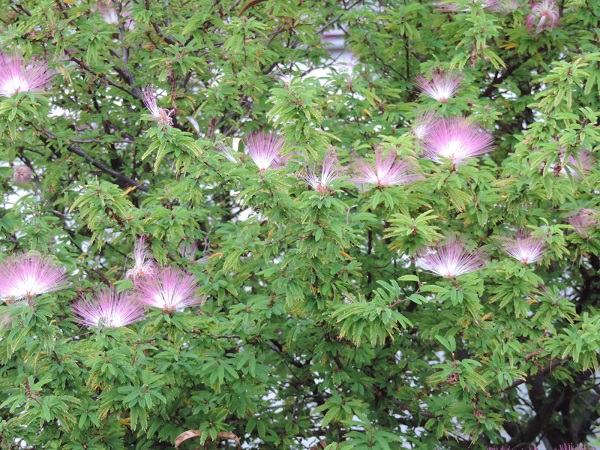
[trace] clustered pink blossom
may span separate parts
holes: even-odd
[[[453,166],[455,167],[465,163],[470,158],[485,154],[493,149],[493,138],[491,134],[483,130],[476,124],[468,121],[464,118],[455,118],[447,119],[443,118],[435,121],[430,127],[426,138],[423,144],[425,157],[434,161],[439,162],[449,159]]]
[[[6,97],[11,97],[21,92],[41,93],[45,90],[52,75],[48,70],[46,62],[33,60],[27,63],[19,56],[8,56],[0,51],[0,95]]]
[[[116,25],[120,24],[120,18],[125,19],[124,23],[127,28],[133,27],[133,20],[127,17],[132,16],[132,11],[121,6],[120,12],[118,7],[119,6],[112,1],[105,2],[106,4],[99,0],[96,4],[96,8],[101,14],[103,19],[107,24]]]
[[[125,326],[143,319],[145,306],[158,308],[168,313],[201,303],[203,298],[195,295],[198,285],[194,276],[185,272],[180,269],[167,267],[158,268],[146,246],[146,241],[144,237],[140,237],[134,244],[134,267],[126,272],[126,277],[133,279],[135,288],[133,292],[116,293],[113,289],[102,290],[92,299],[82,300],[74,304],[73,308],[76,314],[80,316],[82,325],[93,327],[104,327],[113,328]]]
[[[22,185],[27,183],[33,179],[33,174],[32,170],[28,167],[24,165],[20,166],[15,166],[13,170],[13,182],[18,185]]]
[[[341,168],[339,167],[336,154],[332,151],[325,156],[320,172],[315,169],[308,169],[303,178],[315,191],[322,193],[327,192],[330,188],[333,182],[341,176]]]
[[[453,278],[479,269],[484,266],[487,261],[486,254],[482,251],[469,251],[461,241],[450,241],[443,245],[433,248],[427,248],[418,253],[415,264],[424,270],[432,272],[444,278]]]
[[[144,98],[143,101],[145,105],[148,109],[153,119],[160,125],[164,127],[169,127],[173,125],[172,114],[173,116],[173,110],[170,110],[163,108],[158,107],[154,90],[151,86],[148,86],[142,90]]]
[[[189,306],[193,306],[202,303],[203,298],[196,295],[196,291],[198,287],[196,280],[194,276],[176,268],[167,267],[160,270],[156,277],[149,279],[143,279],[136,287],[139,293],[139,301],[145,305],[161,309],[166,312],[172,312]]]
[[[369,184],[384,187],[407,184],[422,179],[421,175],[414,173],[416,169],[414,164],[408,161],[399,158],[395,152],[390,152],[384,157],[381,149],[375,149],[375,159],[374,163],[369,163],[360,158],[357,159],[356,164],[354,182],[360,184]]]
[[[527,264],[534,263],[541,260],[546,249],[545,241],[542,238],[534,237],[522,231],[517,231],[514,237],[507,237],[500,239],[503,243],[502,249],[506,253],[517,260]]]
[[[596,211],[591,209],[581,208],[578,212],[570,216],[566,221],[575,229],[577,233],[584,237],[587,237],[588,232],[592,229],[597,226],[599,222],[598,215]]]
[[[148,277],[153,277],[157,271],[155,260],[149,259],[150,254],[146,246],[146,238],[142,236],[136,242],[134,246],[134,267],[127,271],[126,278],[136,281]]]
[[[559,8],[555,0],[543,0],[537,3],[532,7],[531,12],[526,19],[526,25],[529,30],[533,30],[534,25],[536,33],[541,33],[545,28],[550,30],[558,26],[560,19],[560,13]]]
[[[433,99],[443,103],[447,102],[449,98],[455,94],[459,86],[462,79],[461,75],[453,73],[449,73],[437,70],[431,74],[431,77],[427,78],[423,75],[419,75],[414,79],[417,85],[423,93]]]
[[[93,298],[79,301],[73,305],[73,311],[81,318],[80,323],[84,326],[100,328],[115,328],[122,327],[141,320],[144,318],[144,309],[142,304],[131,294],[126,292],[122,293],[115,292],[114,289],[101,289]]]
[[[56,264],[48,257],[33,253],[24,253],[7,258],[0,265],[0,300],[5,301],[14,301],[22,299],[31,299],[32,297],[66,288],[68,284],[65,268]]]
[[[260,132],[256,132],[248,136],[245,142],[246,149],[249,155],[263,174],[269,168],[275,166],[275,168],[285,165],[287,159],[280,154],[284,144],[284,140],[279,136],[273,133]],[[284,163],[282,165],[282,158]]]
[[[493,150],[493,136],[478,125],[462,117],[448,118],[435,118],[435,111],[428,111],[417,116],[412,124],[414,134],[420,142],[424,152],[423,156],[436,162],[451,161],[454,170],[470,158],[478,156]],[[381,149],[375,149],[375,162],[368,162],[361,158],[356,158],[353,181],[358,184],[367,184],[383,187],[400,185],[423,179],[422,175],[416,173],[416,164],[400,158],[393,151],[384,155]],[[281,151],[285,144],[283,138],[272,133],[256,132],[246,138],[245,145],[248,154],[263,174],[269,168],[277,169],[283,167],[292,153],[282,156]],[[339,177],[340,169],[330,156],[326,156],[319,175],[317,169],[311,168],[303,177],[312,188],[324,192],[331,181]]]
[[[427,136],[431,127],[435,122],[435,111],[431,110],[426,112],[418,114],[415,118],[412,125],[412,131],[416,138],[420,140],[424,140]]]

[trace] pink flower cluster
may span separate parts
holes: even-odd
[[[28,166],[23,165],[19,166],[15,166],[13,170],[13,182],[18,185],[23,185],[27,183],[33,179],[33,172]]]
[[[468,159],[482,155],[493,150],[493,138],[491,134],[481,128],[478,124],[463,117],[445,118],[436,118],[433,110],[417,115],[413,123],[413,133],[422,144],[424,151],[424,157],[439,163],[449,160],[454,170],[458,166],[465,163]],[[446,103],[458,90],[462,78],[460,74],[436,70],[428,77],[421,75],[416,76],[415,82],[423,94],[441,103]]]
[[[535,27],[535,32],[540,33],[545,29],[551,30],[559,25],[560,17],[560,10],[555,0],[543,0],[537,3],[532,7],[531,12],[526,19],[526,25],[529,30],[531,30]]]
[[[422,139],[422,145],[424,149],[424,157],[433,161],[440,163],[440,162],[449,161],[454,169],[459,166],[467,162],[471,158],[479,156],[489,152],[494,148],[492,135],[486,131],[482,130],[477,124],[461,117],[462,118],[442,118],[433,120],[425,129],[427,130],[420,132],[426,136]]]
[[[338,164],[335,152],[331,151],[325,157],[320,170],[314,168],[308,169],[307,173],[303,176],[304,180],[316,191],[322,193],[327,192],[331,187],[333,182],[341,176],[341,169]]]
[[[116,3],[112,1],[105,2],[106,4],[99,0],[96,4],[96,8],[101,14],[104,21],[108,24],[115,25],[119,25],[121,21],[124,23],[125,28],[133,28],[134,23],[130,16],[132,15],[132,10],[123,2]]]
[[[446,103],[457,91],[463,76],[456,73],[449,73],[439,70],[433,72],[429,78],[419,74],[415,79],[415,82],[422,92],[424,94],[441,103]]]
[[[22,92],[30,92],[34,94],[40,93],[45,90],[52,75],[48,70],[46,62],[42,61],[35,61],[26,62],[21,58],[17,56],[8,56],[0,51],[0,96],[11,97]]]
[[[269,168],[277,169],[283,167],[287,161],[286,157],[280,154],[285,144],[283,138],[273,133],[258,132],[250,134],[244,143],[248,154],[260,170],[262,175]]]
[[[21,300],[30,300],[34,297],[59,290],[69,287],[65,268],[56,264],[49,257],[31,252],[7,257],[0,265],[0,301],[11,303]]]
[[[174,111],[163,108],[158,107],[156,97],[154,90],[151,86],[148,86],[142,90],[144,98],[143,101],[145,105],[149,110],[152,117],[157,123],[163,127],[169,127],[173,125],[172,115]]]
[[[94,298],[77,301],[72,309],[81,317],[80,324],[91,327],[121,327],[142,320],[145,313],[145,307],[151,307],[161,309],[167,313],[172,313],[177,310],[203,303],[203,298],[196,295],[198,285],[194,276],[177,268],[167,267],[158,267],[155,261],[150,259],[150,253],[146,246],[145,238],[141,237],[136,243],[134,249],[134,267],[127,271],[126,276],[134,281],[135,290],[131,292],[118,293],[113,290],[102,290]]]
[[[424,158],[440,163],[449,160],[454,170],[472,158],[486,153],[494,149],[492,135],[475,123],[463,118],[435,118],[434,112],[427,112],[418,116],[413,123],[413,132],[421,143]],[[373,162],[358,157],[354,159],[351,181],[359,185],[372,185],[380,188],[407,184],[423,179],[423,175],[419,173],[416,162],[400,157],[393,151],[386,154],[379,148],[375,148]],[[251,134],[246,140],[245,145],[249,156],[260,170],[261,176],[269,169],[277,169],[286,165],[291,154],[282,156],[281,152],[285,145],[283,138],[272,133],[259,132]],[[323,193],[329,191],[334,181],[342,176],[344,171],[340,166],[334,151],[330,151],[325,157],[321,166],[308,168],[302,177],[315,191]]]
[[[443,245],[435,248],[427,248],[419,252],[415,264],[423,269],[434,273],[445,278],[455,278],[460,275],[475,271],[484,266],[487,260],[484,252],[480,251],[470,251],[466,248],[465,244],[459,241],[451,241]]]
[[[574,214],[567,218],[567,222],[574,228],[577,233],[583,237],[588,237],[588,233],[595,227],[597,226],[600,221],[598,218],[598,213],[594,210],[585,208],[581,208],[578,212]]]
[[[80,324],[91,327],[107,327],[112,328],[125,326],[143,319],[146,307],[158,308],[168,313],[202,303],[204,299],[196,294],[199,286],[194,276],[177,268],[167,267],[157,267],[155,262],[149,258],[149,253],[143,237],[136,242],[134,250],[134,267],[127,272],[126,277],[134,280],[135,291],[118,293],[113,289],[102,289],[90,298],[80,300],[74,303],[73,310],[80,318]],[[69,284],[65,268],[53,262],[49,257],[30,252],[6,258],[0,265],[0,301],[7,303],[23,301],[31,302],[34,297],[67,288]]]
[[[375,149],[375,162],[369,162],[359,158],[355,158],[353,182],[360,185],[366,184],[384,187],[406,184],[424,178],[420,175],[415,173],[417,167],[414,163],[401,159],[393,151],[384,156],[382,149]],[[281,152],[285,144],[282,138],[272,133],[252,133],[246,140],[246,147],[248,154],[260,170],[262,175],[268,169],[277,169],[286,165],[291,154],[282,156]],[[340,167],[335,151],[332,150],[325,155],[322,166],[307,168],[302,177],[316,192],[324,193],[330,190],[334,181],[338,179],[344,174],[344,170]]]
[[[435,118],[435,111],[428,111],[417,116],[413,124],[413,132],[422,145],[424,158],[440,163],[448,160],[452,165],[453,170],[470,159],[485,154],[493,149],[493,136],[477,124],[462,117],[448,118]],[[353,182],[360,185],[369,185],[384,187],[407,184],[422,179],[414,162],[399,158],[395,151],[384,155],[381,149],[375,149],[375,162],[369,162],[359,158],[355,158]],[[245,146],[248,154],[260,170],[262,175],[269,169],[279,168],[285,165],[290,155],[282,156],[281,152],[285,145],[283,138],[273,133],[258,132],[246,137]],[[462,79],[462,74],[440,70],[434,70],[429,77],[422,75],[417,76],[415,81],[423,94],[441,103],[446,103],[457,91]],[[303,178],[317,192],[327,192],[334,181],[343,174],[333,151],[326,155],[320,168],[309,168]]]
[[[415,264],[422,269],[433,273],[445,278],[455,278],[461,275],[478,270],[486,264],[487,260],[486,252],[479,250],[470,250],[462,241],[450,238],[446,244],[433,248],[428,247],[422,250],[417,254]],[[545,241],[541,238],[533,237],[529,234],[519,230],[515,232],[514,236],[500,238],[502,251],[524,264],[531,264],[541,260],[546,249]]]
[[[416,168],[415,164],[407,160],[400,159],[396,153],[392,152],[388,153],[385,157],[380,149],[375,149],[375,161],[373,165],[359,158],[356,162],[356,175],[353,179],[354,182],[360,184],[368,184],[380,187],[386,187],[406,184],[423,179],[422,175],[416,173]]]

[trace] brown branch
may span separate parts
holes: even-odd
[[[131,186],[144,192],[148,192],[148,187],[143,184],[140,184],[134,180],[109,167],[102,163],[97,161],[91,157],[80,148],[74,145],[67,146],[67,150],[84,158],[88,162],[105,173]],[[42,128],[41,132],[50,139],[55,140],[59,139],[52,133],[43,129]]]
[[[261,2],[266,1],[264,0],[252,0],[242,8],[238,14],[238,17],[241,17],[243,13],[247,11],[250,8]]]
[[[509,65],[505,71],[499,76],[497,72],[494,78],[483,93],[482,93],[480,97],[489,97],[493,92],[495,88],[495,85],[502,82],[508,78],[519,68],[528,61],[532,57],[529,55],[522,60],[517,61],[515,64]]]
[[[509,386],[502,391],[505,391],[509,390],[526,383],[530,383],[532,380],[541,375],[545,375],[553,370],[557,367],[570,360],[570,358],[564,358],[566,359],[561,359],[553,362],[546,366],[541,368],[536,374],[514,382]]]

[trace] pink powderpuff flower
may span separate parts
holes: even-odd
[[[282,138],[273,133],[260,132],[256,132],[248,136],[245,142],[246,149],[249,155],[263,174],[274,162],[276,167],[281,164],[281,159],[283,159],[287,162],[286,158],[281,156],[280,153],[285,143]]]
[[[424,94],[440,102],[445,103],[455,94],[462,79],[461,75],[453,73],[447,73],[443,71],[437,70],[432,73],[430,79],[420,74],[415,78],[415,82],[422,92]]]
[[[92,299],[80,300],[73,305],[73,311],[81,318],[80,324],[87,327],[104,328],[119,328],[144,319],[144,307],[129,293],[120,293],[116,292],[112,289],[103,289],[96,294]]]
[[[533,237],[529,234],[522,231],[517,231],[514,237],[505,237],[500,239],[502,243],[502,250],[507,254],[517,260],[526,264],[534,263],[541,260],[546,249],[546,244],[542,238]]]
[[[577,213],[570,216],[567,221],[576,231],[579,234],[583,237],[587,237],[589,231],[598,225],[599,221],[597,212],[591,209],[581,208]]]
[[[546,29],[551,30],[559,25],[560,17],[560,13],[559,8],[555,0],[543,0],[534,5],[526,19],[526,27],[532,31],[534,24],[536,28],[534,32],[539,33]]]
[[[31,299],[32,297],[66,288],[68,282],[65,268],[57,265],[52,262],[49,257],[44,256],[34,253],[26,253],[8,258],[0,264],[0,300],[18,300],[24,298]]]
[[[355,176],[352,181],[358,184],[370,184],[382,187],[387,187],[397,185],[402,185],[423,179],[422,175],[412,173],[416,169],[415,164],[405,160],[399,159],[395,152],[389,152],[384,158],[381,149],[375,149],[375,163],[368,163],[359,157],[356,161]]]
[[[0,96],[11,97],[21,92],[41,93],[45,90],[52,75],[48,70],[46,62],[42,61],[33,61],[26,63],[19,56],[8,56],[0,52]]]
[[[149,259],[150,253],[146,245],[146,239],[143,235],[134,245],[134,267],[126,272],[126,278],[131,279],[135,282],[143,278],[155,276],[157,270],[155,260]]]
[[[203,298],[195,295],[198,288],[195,276],[187,273],[179,269],[167,267],[162,269],[155,277],[143,279],[135,286],[139,293],[139,301],[148,306],[161,309],[166,312],[173,312],[179,309],[199,304],[203,302]]]
[[[124,22],[126,28],[131,28],[133,25],[133,20],[126,18],[132,15],[132,11],[123,7],[119,10],[118,5],[111,1],[106,2],[106,4],[99,0],[96,4],[96,8],[102,15],[103,20],[108,24],[115,25],[119,25],[121,18],[125,19]]]
[[[415,118],[412,125],[412,131],[418,140],[424,140],[427,136],[432,125],[435,121],[435,111],[431,110],[417,115]]]
[[[18,185],[22,185],[30,182],[33,178],[33,171],[28,167],[23,165],[14,167],[13,172],[13,182]]]
[[[158,107],[154,90],[151,86],[148,86],[142,90],[144,98],[143,101],[145,105],[148,109],[153,119],[160,125],[164,127],[171,127],[173,124],[172,116],[174,111]]]
[[[437,119],[431,126],[428,134],[423,145],[425,157],[436,162],[441,162],[445,159],[449,159],[454,167],[465,163],[467,159],[487,153],[493,149],[493,138],[491,134],[483,130],[476,124],[467,122],[465,118],[456,118],[446,119]]]
[[[453,241],[435,248],[427,248],[418,253],[415,263],[418,267],[436,274],[445,278],[455,278],[460,275],[475,271],[484,266],[487,261],[486,254],[482,251],[478,251],[470,252],[461,241]]]
[[[341,176],[341,170],[338,164],[337,156],[333,150],[325,156],[319,175],[317,169],[308,169],[306,174],[303,177],[306,182],[316,191],[320,193],[327,192],[331,186],[332,182]]]

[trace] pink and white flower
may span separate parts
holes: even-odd
[[[145,305],[161,309],[166,312],[173,312],[177,310],[203,303],[203,297],[195,295],[198,288],[199,287],[194,276],[176,268],[167,267],[160,270],[155,277],[142,279],[136,286],[139,293],[139,301]]]
[[[475,271],[484,266],[487,261],[486,254],[482,251],[476,251],[470,252],[461,241],[453,241],[435,248],[427,248],[418,253],[415,263],[418,267],[436,274],[445,278],[455,278],[460,275]]]
[[[67,276],[65,268],[57,265],[51,261],[49,257],[44,256],[34,253],[26,253],[8,258],[0,264],[0,300],[4,301],[25,299],[31,299],[32,297],[66,288],[68,284]]]
[[[306,182],[316,191],[322,193],[327,192],[335,180],[340,177],[341,173],[336,154],[333,151],[328,153],[325,157],[319,175],[317,170],[313,169],[308,169],[306,174],[303,177]]]
[[[0,52],[0,96],[11,97],[21,92],[41,93],[45,90],[52,75],[48,70],[46,62],[42,61],[32,61],[27,63],[21,58],[17,56],[8,56]]]
[[[33,171],[28,167],[24,165],[20,166],[15,166],[13,169],[13,182],[18,185],[22,185],[27,183],[33,179]]]
[[[287,162],[286,158],[281,156],[281,151],[285,143],[281,137],[273,133],[260,132],[256,132],[248,136],[245,142],[246,149],[249,155],[260,170],[263,173],[274,164],[276,167],[281,164],[281,159],[283,159]]]
[[[532,7],[531,12],[526,19],[526,25],[529,30],[532,30],[535,24],[535,29],[536,33],[540,33],[545,29],[551,30],[559,25],[560,17],[560,10],[555,0],[543,0],[537,3]]]
[[[415,118],[412,125],[412,131],[416,138],[420,140],[424,140],[427,136],[431,127],[435,122],[435,111],[431,110],[417,115]]]
[[[134,283],[143,278],[155,276],[157,271],[156,262],[150,258],[150,253],[146,245],[146,238],[142,236],[138,239],[134,245],[134,267],[127,271],[126,278],[134,280]]]
[[[432,73],[431,77],[427,78],[423,75],[419,75],[415,78],[415,82],[422,92],[424,94],[440,102],[444,103],[456,93],[462,79],[461,75],[453,73],[447,73],[443,71],[437,70]]]
[[[119,5],[112,1],[105,2],[106,4],[99,0],[96,4],[96,8],[102,15],[103,20],[108,24],[115,25],[119,25],[121,19],[125,20],[124,21],[125,28],[133,28],[133,20],[129,18],[132,14],[131,9],[126,7],[123,3]]]
[[[534,263],[541,260],[546,249],[545,241],[542,238],[534,237],[529,234],[522,231],[517,231],[514,237],[509,237],[501,238],[502,246],[502,250],[507,254],[517,260],[526,264]]]
[[[144,307],[128,292],[120,293],[116,292],[112,289],[103,289],[96,294],[92,299],[80,300],[73,305],[74,312],[81,318],[80,323],[85,326],[100,328],[119,328],[144,319]]]
[[[587,237],[589,231],[598,225],[599,221],[597,212],[591,209],[581,208],[577,213],[570,216],[566,221],[575,229],[577,233],[584,237]]]
[[[375,163],[369,163],[360,158],[356,159],[356,165],[355,170],[356,174],[352,181],[358,184],[369,184],[381,187],[387,187],[397,185],[402,185],[423,179],[422,175],[414,173],[416,169],[415,164],[406,160],[400,159],[395,152],[390,152],[384,157],[381,149],[375,149]]]
[[[437,119],[431,126],[428,134],[423,144],[425,157],[436,162],[441,162],[444,160],[450,160],[454,167],[465,163],[467,159],[487,153],[493,149],[493,138],[491,134],[481,129],[477,124],[468,122],[465,118],[456,118],[446,119]]]
[[[148,86],[142,90],[144,96],[143,101],[145,105],[149,110],[152,117],[158,124],[164,127],[169,127],[173,125],[172,115],[174,111],[163,108],[158,107],[154,90],[151,86]]]

